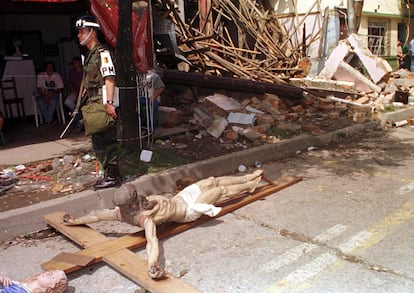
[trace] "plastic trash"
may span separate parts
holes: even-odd
[[[240,172],[246,172],[247,168],[245,165],[239,165],[238,170]]]
[[[152,157],[152,153],[153,153],[152,151],[144,150],[142,150],[140,156],[140,160],[144,162],[150,162]]]

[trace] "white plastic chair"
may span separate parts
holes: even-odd
[[[59,93],[58,104],[57,102],[56,109],[57,117],[59,122],[63,124],[66,124],[66,122],[63,104],[63,97],[62,93]],[[33,94],[32,97],[33,107],[36,127],[39,127],[40,124],[43,124],[43,118],[41,114],[38,110],[38,109],[36,101],[36,94]]]

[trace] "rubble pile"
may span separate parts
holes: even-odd
[[[227,76],[271,83],[285,83],[287,77],[299,75],[305,77],[310,66],[307,58],[303,59],[303,48],[292,45],[292,32],[288,33],[273,10],[266,10],[259,2],[243,0],[236,4],[231,1],[212,1],[211,11],[207,15],[205,20],[200,9],[192,19],[186,23],[181,20],[177,6],[171,0],[162,0],[163,18],[167,14],[175,25],[178,47],[181,52],[196,70],[206,74],[221,76]],[[198,25],[193,24],[198,19]]]
[[[361,113],[360,109],[349,105],[308,94],[299,102],[294,103],[290,100],[280,98],[274,94],[268,94],[241,99],[230,97],[216,92],[199,100],[192,108],[193,116],[189,122],[202,128],[211,136],[226,142],[231,141],[235,143],[246,140],[253,145],[259,145],[265,143],[274,143],[289,136],[293,136],[302,133],[317,135],[352,124],[353,122],[363,122],[362,119],[356,119],[356,113]],[[367,119],[369,110],[363,113]]]
[[[359,35],[351,34],[345,39],[339,41],[337,47],[333,49],[327,60],[318,60],[318,64],[314,64],[306,57],[306,49],[320,36],[314,36],[312,40],[303,40],[302,44],[298,41],[301,32],[298,32],[300,25],[306,19],[307,13],[295,29],[288,31],[283,23],[283,15],[279,16],[271,9],[265,9],[260,1],[238,1],[236,5],[233,1],[211,1],[211,7],[205,8],[209,11],[206,15],[201,7],[185,23],[180,16],[178,6],[169,0],[162,0],[162,17],[170,19],[174,24],[177,43],[180,52],[190,65],[182,61],[177,68],[182,71],[198,71],[206,74],[272,84],[290,84],[304,89],[306,95],[327,108],[345,107],[336,104],[345,104],[349,111],[347,113],[354,122],[361,123],[371,119],[375,119],[377,115],[392,106],[400,107],[414,101],[414,93],[408,98],[410,89],[414,87],[412,76],[401,72],[407,82],[401,82],[386,60],[375,55],[366,47]],[[225,120],[220,121],[213,117],[202,117],[202,107],[195,107],[196,122],[207,129],[212,126],[206,124],[208,120],[224,132]],[[296,109],[291,109],[287,119],[303,115]],[[337,117],[344,111],[334,110],[330,119]],[[306,115],[295,119],[305,120],[308,113],[302,112]],[[273,117],[280,127],[280,117]],[[256,113],[258,117],[264,114]],[[263,103],[267,102],[258,97]],[[264,109],[265,114],[270,114]],[[216,133],[211,135],[218,137]]]
[[[362,43],[358,35],[352,34],[346,39],[339,41],[337,46],[326,61],[324,67],[317,77],[313,77],[309,76],[305,78],[290,78],[289,83],[302,88],[309,93],[318,95],[322,95],[329,100],[346,104],[352,105],[354,122],[362,123],[368,120],[377,119],[377,116],[388,110],[406,106],[414,103],[414,75],[404,69],[394,72],[387,61],[371,53]]]

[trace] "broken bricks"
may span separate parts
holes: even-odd
[[[317,128],[325,126],[319,121],[328,119],[332,121],[342,118],[348,119],[351,124],[353,116],[348,113],[349,103],[357,104],[348,100],[333,98],[322,98],[308,94],[304,96],[303,100],[295,103],[279,98],[276,94],[264,93],[262,99],[256,95],[249,98],[242,98],[240,102],[236,99],[227,96],[223,94],[214,94],[201,99],[193,108],[194,119],[191,122],[203,127],[211,136],[225,140],[234,142],[240,139],[245,139],[253,145],[257,145],[267,142],[268,132],[271,128],[286,129],[291,135],[302,131],[314,134],[327,132]],[[368,119],[368,115],[356,114],[354,121],[359,123]],[[234,125],[238,127],[238,130],[233,129]],[[363,100],[369,102],[369,98]],[[312,129],[307,125],[313,125]],[[300,125],[304,125],[303,129]]]

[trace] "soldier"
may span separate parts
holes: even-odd
[[[78,37],[80,45],[88,47],[88,52],[85,58],[84,65],[84,75],[83,80],[84,90],[83,94],[86,99],[86,105],[93,103],[104,104],[103,94],[106,94],[106,114],[115,120],[117,116],[114,103],[115,81],[115,69],[111,57],[110,52],[104,48],[98,39],[98,34],[100,27],[96,20],[91,16],[87,15],[79,18],[76,22],[76,27],[78,31]],[[104,178],[96,182],[94,187],[96,189],[120,186],[122,179],[119,171],[117,153],[118,145],[116,138],[116,126],[114,122],[107,128],[96,133],[92,133],[92,147],[104,169]],[[83,111],[83,116],[86,130],[87,117]],[[105,91],[102,90],[105,85]]]
[[[164,278],[168,275],[158,264],[159,253],[158,240],[156,232],[156,225],[168,222],[172,222],[185,223],[195,221],[204,214],[213,217],[218,215],[222,208],[213,205],[224,198],[232,198],[240,194],[248,192],[253,193],[257,187],[261,180],[263,170],[259,169],[243,176],[232,176],[210,177],[193,183],[186,187],[171,198],[161,195],[153,195],[145,196],[138,194],[135,188],[132,184],[125,184],[115,191],[114,200],[116,207],[112,209],[96,210],[84,216],[78,218],[74,218],[68,214],[64,215],[63,220],[66,225],[77,225],[102,221],[121,221],[144,228],[147,242],[146,250],[148,257],[148,265],[149,275],[154,279]]]

